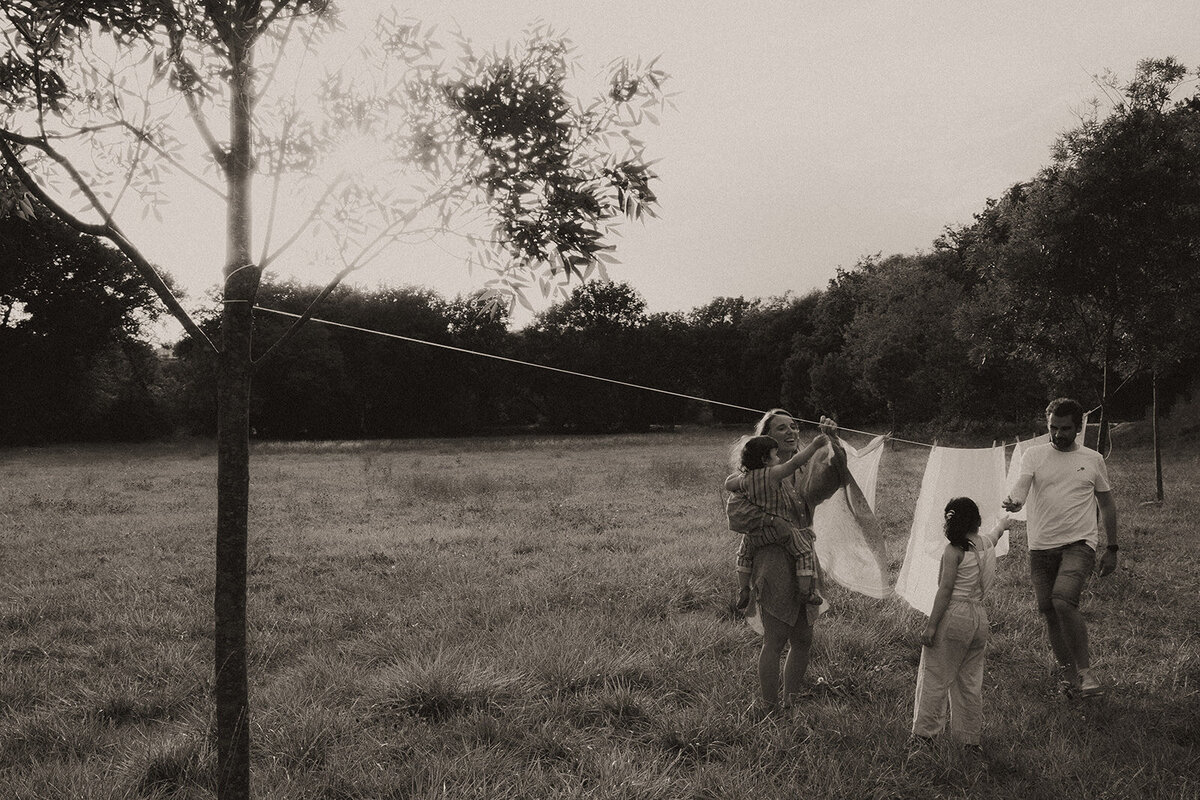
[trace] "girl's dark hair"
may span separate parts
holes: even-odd
[[[944,527],[946,539],[954,546],[965,552],[973,547],[968,536],[978,530],[982,520],[977,504],[970,497],[957,497],[950,500],[945,507],[945,520]]]
[[[761,435],[747,438],[740,445],[738,456],[738,467],[743,470],[750,471],[762,468],[771,452],[779,447],[778,442],[770,436]]]

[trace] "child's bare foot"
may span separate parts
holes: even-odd
[[[738,611],[742,611],[746,609],[749,603],[750,597],[750,591],[749,587],[742,587],[739,592],[736,608]]]

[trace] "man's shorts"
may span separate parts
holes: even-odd
[[[1053,600],[1065,601],[1078,608],[1081,593],[1085,584],[1095,567],[1095,552],[1087,542],[1082,540],[1052,549],[1029,550],[1031,579],[1038,609],[1044,614],[1054,610]]]

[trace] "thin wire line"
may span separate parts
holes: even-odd
[[[426,341],[410,337],[327,320],[311,316],[310,321],[361,332],[452,351],[560,373],[632,388],[644,390],[695,401],[764,415],[765,410],[748,407],[633,383],[525,361],[503,356],[475,351],[451,345]],[[254,305],[253,309],[298,319],[302,315]],[[933,449],[936,445],[892,436],[890,440]],[[874,437],[881,434],[838,426],[838,430],[858,433]],[[819,422],[789,415],[794,421],[819,426]],[[1097,411],[1098,406],[1087,414]]]
[[[451,345],[427,341],[397,334],[374,330],[311,316],[310,321],[338,327],[462,353],[555,372],[668,395],[760,414],[766,414],[763,410],[708,399],[628,382],[520,360],[509,357],[475,351]],[[254,309],[298,319],[301,315],[268,308],[256,305]],[[819,425],[814,421],[793,417],[796,421]],[[852,430],[847,427],[842,430]]]

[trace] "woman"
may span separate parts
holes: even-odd
[[[791,557],[780,546],[770,546],[757,551],[751,578],[754,599],[746,618],[756,629],[761,627],[764,639],[758,662],[758,671],[763,700],[769,714],[779,709],[780,659],[786,644],[790,648],[783,668],[784,701],[789,701],[801,690],[809,659],[813,633],[812,626],[820,612],[819,606],[807,605],[799,595]],[[798,518],[791,521],[801,527],[811,527],[813,507],[833,495],[846,481],[845,454],[837,440],[835,421],[821,416],[820,431],[828,440],[826,447],[789,479],[785,480],[785,490],[791,492],[796,502],[791,504]],[[787,460],[799,450],[799,427],[788,411],[776,408],[767,412],[755,427],[755,435],[769,435],[779,444],[779,460]]]

